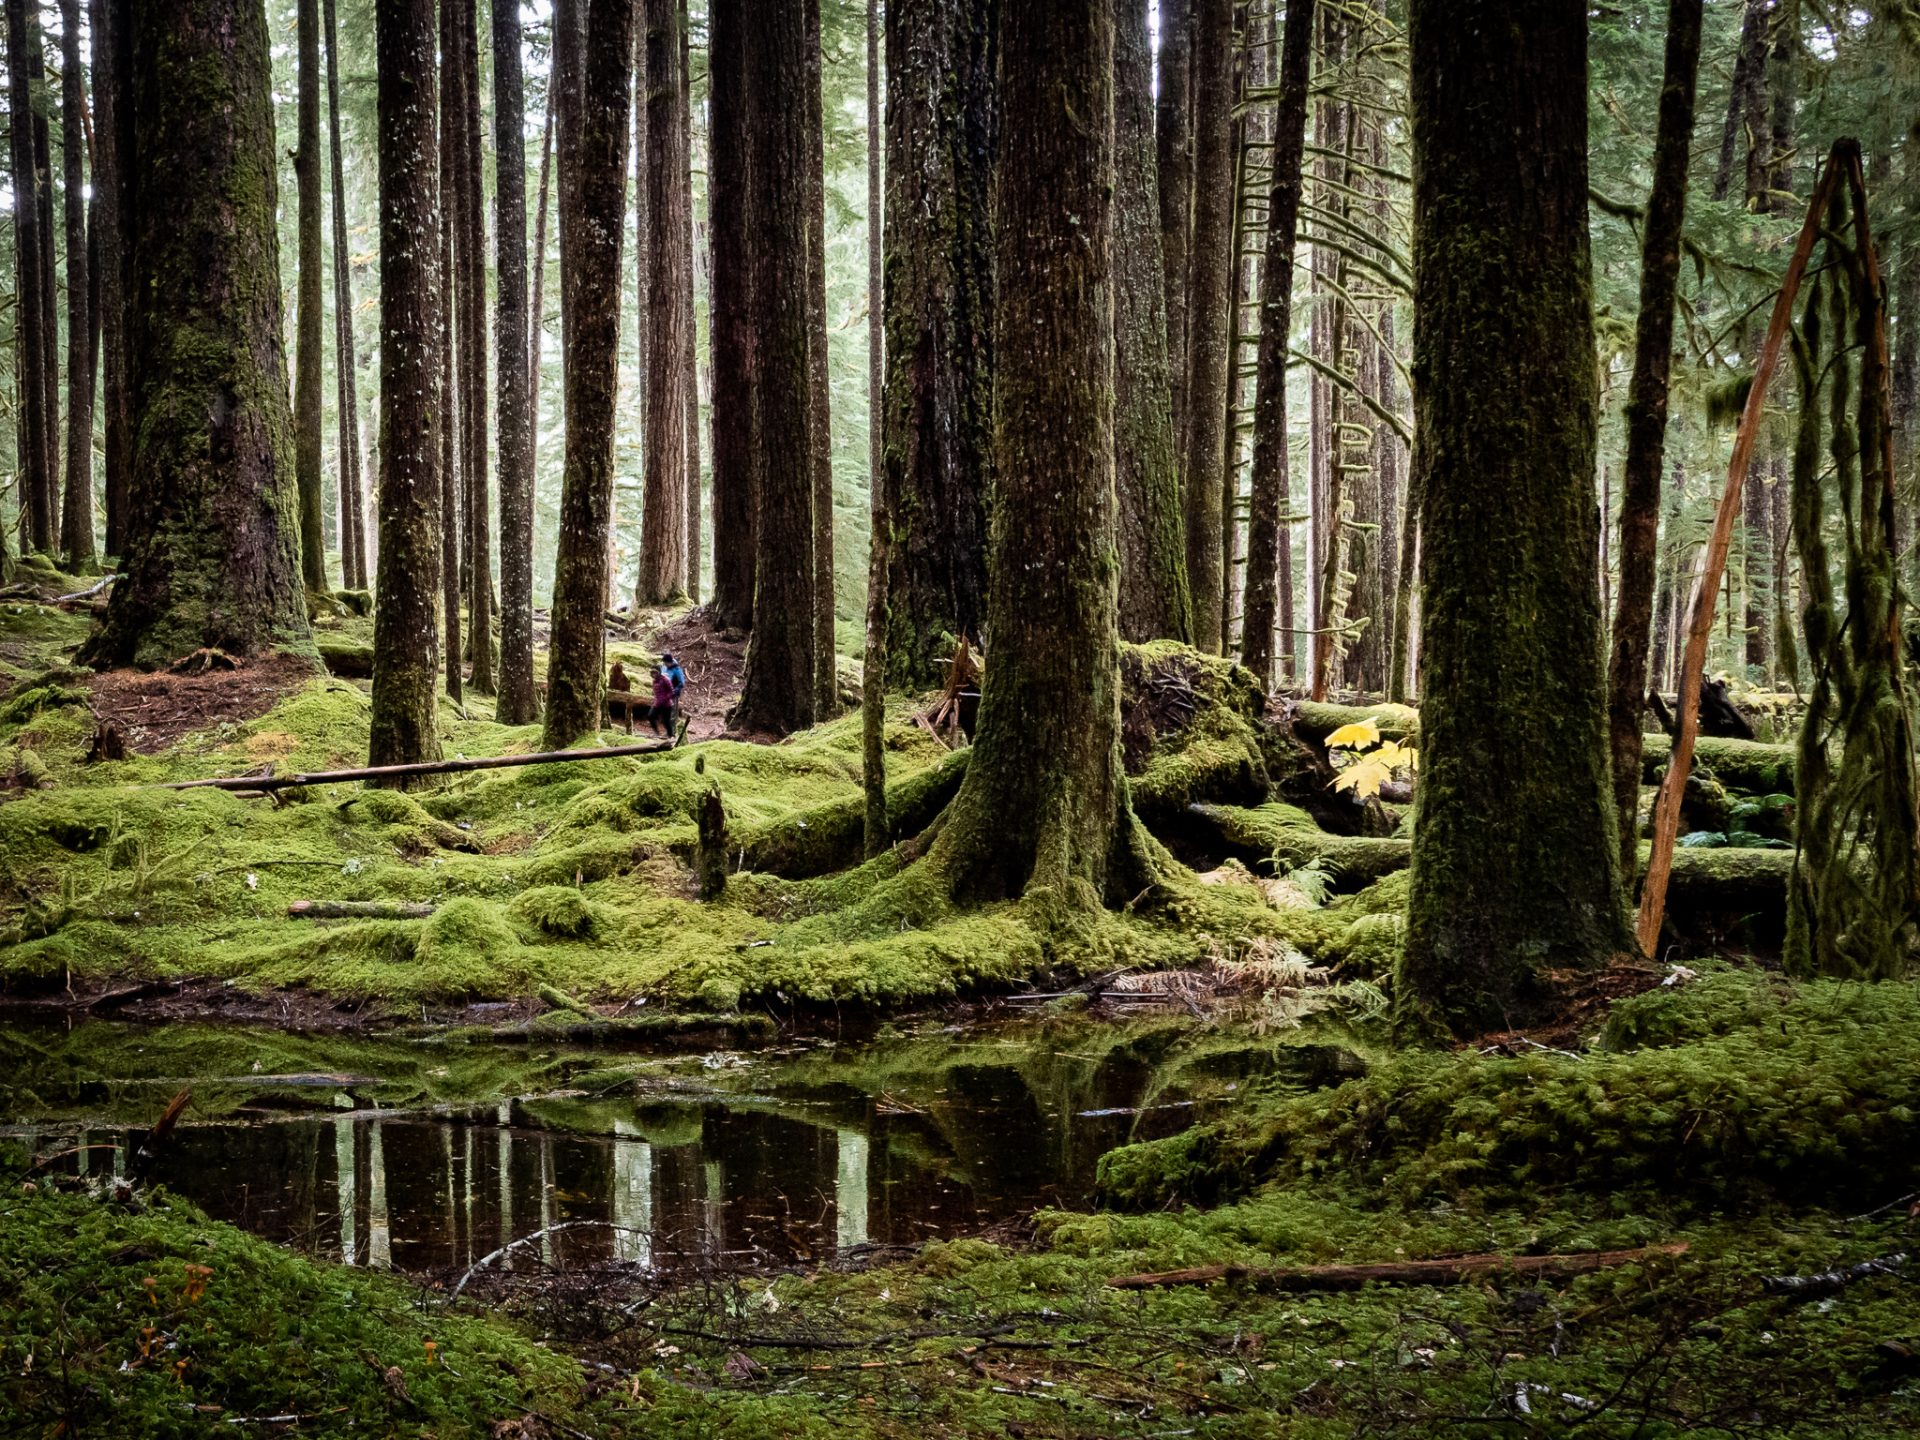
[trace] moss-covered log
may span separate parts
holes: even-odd
[[[795,880],[828,874],[858,864],[865,853],[865,793],[823,804],[764,825],[735,827],[729,845],[734,870],[770,873]],[[924,770],[888,784],[886,809],[889,843],[914,839],[933,822],[957,793],[966,772],[970,751],[960,750]]]
[[[1728,789],[1758,795],[1794,792],[1794,746],[1768,744],[1746,740],[1700,737],[1695,746],[1695,765],[1710,770],[1717,781]],[[1670,737],[1655,733],[1642,736],[1642,783],[1656,783],[1664,772],[1672,744]]]
[[[1419,739],[1419,713],[1414,707],[1387,703],[1371,706],[1353,706],[1304,701],[1292,705],[1289,714],[1291,727],[1296,735],[1322,745],[1329,734],[1346,725],[1372,721],[1383,738],[1399,740]]]
[[[204,646],[242,654],[279,648],[310,653],[312,643],[299,568],[292,423],[285,362],[269,41],[263,9],[247,0],[153,0],[128,9],[133,59],[128,276],[134,450],[127,553],[91,658],[104,663],[165,664]]]

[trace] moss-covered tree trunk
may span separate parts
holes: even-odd
[[[908,689],[938,682],[957,636],[980,641],[986,620],[988,499],[992,488],[993,268],[990,188],[996,129],[994,16],[999,0],[904,0],[886,10],[887,131],[884,284],[886,376],[881,401],[882,497],[890,528],[888,679]]]
[[[1255,382],[1253,457],[1241,648],[1242,663],[1267,687],[1273,685],[1281,551],[1290,541],[1283,523],[1290,492],[1286,372],[1292,325],[1292,284],[1302,185],[1307,105],[1315,16],[1314,0],[1294,0],[1288,7],[1282,46],[1272,149],[1272,177],[1267,209],[1266,252],[1260,299],[1260,335]]]
[[[126,334],[124,163],[130,107],[125,5],[119,0],[90,0],[94,118],[93,170],[94,202],[92,229],[101,357],[100,407],[102,418],[106,554],[117,557],[124,552],[127,496],[131,457]]]
[[[11,182],[13,195],[17,353],[16,372],[21,472],[21,526],[23,551],[50,549],[54,533],[52,458],[47,450],[44,374],[48,346],[55,342],[46,332],[40,294],[42,271],[41,250],[53,240],[42,228],[39,196],[42,180],[35,166],[32,125],[10,125]],[[32,113],[30,57],[38,29],[30,21],[27,0],[7,0],[10,115],[23,116]]]
[[[61,521],[61,550],[71,570],[85,574],[97,565],[93,499],[94,362],[92,319],[90,313],[89,249],[87,215],[87,108],[80,40],[81,0],[61,0],[62,32],[63,215],[66,239],[68,355],[67,448]]]
[[[617,403],[619,323],[630,95],[635,44],[635,0],[582,0],[585,12],[578,107],[561,130],[561,200],[573,208],[562,216],[562,284],[566,292],[567,324],[565,457],[549,657],[545,742],[561,748],[598,729],[605,684],[604,608],[608,592],[607,538],[613,493],[613,435]]]
[[[31,112],[38,223],[43,242],[39,249],[38,297],[41,309],[41,327],[46,339],[41,379],[44,396],[42,444],[46,455],[45,492],[38,503],[48,522],[39,548],[49,556],[58,552],[61,509],[61,414],[57,252],[54,199],[56,189],[51,160],[51,126],[47,107],[37,102]],[[30,87],[33,95],[45,97],[47,89],[41,7],[37,2],[30,11],[28,60]]]
[[[1001,14],[1001,96],[1006,133],[1022,140],[1003,149],[995,177],[997,309],[994,418],[997,491],[993,521],[988,660],[972,762],[926,863],[942,868],[957,900],[983,902],[1048,892],[1055,906],[1084,909],[1132,892],[1135,833],[1120,756],[1114,522],[1111,256],[1113,28],[1112,0],[1063,0],[1045,6],[1009,4]]]
[[[746,37],[750,22],[746,0],[711,0],[709,15],[709,214],[711,235],[710,356],[712,403],[713,611],[723,627],[746,630],[752,623],[757,547],[753,460],[753,375],[758,343],[752,320],[748,239],[751,195],[746,181],[752,97],[746,83]]]
[[[1631,877],[1635,869],[1642,723],[1647,690],[1674,322],[1703,11],[1701,0],[1671,0],[1664,77],[1654,155],[1654,176],[1642,237],[1642,271],[1635,355],[1626,408],[1627,448],[1623,472],[1618,555],[1620,573],[1608,673],[1610,746],[1622,877]]]
[[[882,428],[878,421],[885,380],[883,307],[879,302],[884,283],[884,198],[882,160],[884,142],[881,81],[879,0],[867,0],[865,13],[867,132],[868,387],[869,425],[869,476],[871,523],[861,705],[862,725],[862,776],[865,799],[864,852],[871,859],[886,850],[889,829],[884,742],[888,606],[888,552],[892,530],[885,506]]]
[[[310,652],[312,644],[299,570],[291,424],[283,343],[269,47],[264,12],[254,0],[148,0],[127,15],[132,28],[131,293],[132,396],[135,444],[127,556],[102,629],[87,649],[95,662],[162,666],[205,645],[239,655],[281,649]]]
[[[1187,376],[1188,316],[1193,189],[1192,14],[1194,0],[1160,0],[1155,100],[1156,183],[1160,222],[1164,304],[1167,327],[1167,350],[1171,374],[1173,435],[1178,463],[1184,463]]]
[[[496,715],[503,724],[529,724],[539,715],[534,683],[532,616],[534,481],[532,446],[534,396],[531,389],[524,133],[525,90],[521,52],[521,25],[518,5],[496,3],[492,8],[493,90],[497,172],[495,229],[498,463],[501,591],[500,654]]]
[[[361,451],[351,258],[342,148],[336,0],[323,0],[322,21],[325,33],[328,100],[335,326],[338,490],[343,581],[349,589],[365,589],[368,585],[366,518]]]
[[[320,146],[320,73],[319,0],[298,0],[296,15],[297,132],[294,165],[296,187],[297,297],[293,405],[302,580],[311,592],[327,590],[326,540],[324,535],[322,457],[323,392],[322,263],[322,180]]]
[[[1187,586],[1184,531],[1172,403],[1155,151],[1152,63],[1145,7],[1130,0],[1114,0],[1115,46],[1115,198],[1114,202],[1115,418],[1117,526],[1121,571],[1119,622],[1122,637],[1135,643],[1161,638],[1190,639],[1191,601]]]
[[[1185,505],[1187,568],[1191,591],[1194,645],[1217,654],[1223,643],[1224,521],[1220,478],[1224,464],[1230,328],[1235,264],[1232,249],[1234,203],[1232,123],[1234,100],[1233,0],[1194,0],[1192,86],[1193,134],[1193,194],[1186,368]]]
[[[1594,467],[1597,393],[1588,243],[1586,6],[1572,0],[1514,8],[1496,0],[1413,0],[1410,10],[1414,187],[1416,469],[1422,489],[1423,702],[1408,936],[1400,978],[1402,1004],[1469,1032],[1510,1023],[1540,995],[1547,969],[1595,965],[1631,944],[1621,903],[1606,737]]]
[[[807,273],[808,369],[811,459],[813,480],[814,566],[814,682],[817,716],[824,717],[838,712],[834,535],[834,499],[826,299],[826,248],[822,45],[820,0],[805,0],[805,95],[808,269]]]
[[[745,38],[747,87],[754,97],[748,162],[752,321],[757,340],[753,397],[757,551],[753,632],[735,724],[744,730],[785,734],[814,723],[818,698],[814,471],[809,322],[809,202],[805,0],[769,0],[756,8]]]
[[[491,496],[489,479],[490,425],[486,255],[477,16],[473,0],[459,0],[455,14],[460,74],[458,156],[461,177],[457,236],[460,268],[461,402],[464,467],[462,484],[463,540],[462,561],[468,605],[467,651],[471,661],[471,684],[483,694],[494,690]]]
[[[644,471],[641,545],[636,600],[642,606],[668,604],[684,596],[686,568],[686,330],[693,322],[688,306],[687,212],[691,202],[686,188],[687,138],[681,105],[679,0],[646,0],[645,212],[647,224],[644,403]]]
[[[686,0],[679,0],[681,126],[686,137],[682,184],[686,200],[682,214],[687,260],[685,282],[687,323],[683,342],[686,472],[686,595],[697,604],[702,595],[703,536],[701,411],[697,335],[697,283],[699,267],[693,203],[694,152],[697,144],[691,101],[692,84],[690,22]]]
[[[375,13],[379,127],[380,373],[374,647],[369,764],[405,763],[438,758],[440,747],[436,724],[437,618],[442,565],[440,443],[443,414],[440,346],[443,293],[437,145],[434,0],[377,0]]]
[[[458,162],[459,84],[454,0],[442,0],[438,10],[440,54],[443,59],[436,140],[439,182],[439,273],[443,286],[439,316],[441,341],[439,347],[441,407],[438,412],[441,498],[440,516],[443,658],[447,694],[458,703],[463,694],[462,603],[462,520],[463,397],[459,365],[460,281],[455,238],[459,212],[460,167]],[[561,7],[555,6],[556,29],[561,27]]]

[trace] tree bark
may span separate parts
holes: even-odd
[[[98,557],[94,533],[93,492],[94,364],[92,319],[90,314],[89,249],[85,194],[87,185],[85,70],[80,49],[80,0],[61,0],[62,48],[63,197],[67,263],[68,374],[66,469],[61,526],[61,548],[71,572],[84,574],[96,568]]]
[[[1114,551],[1111,242],[1113,171],[1113,8],[1111,0],[1060,0],[1048,5],[1008,4],[1001,16],[1001,96],[1006,133],[1021,140],[1003,151],[994,178],[996,309],[995,448],[997,481],[989,605],[990,648],[976,738],[966,776],[927,859],[963,904],[1049,893],[1049,903],[1077,910],[1132,897],[1146,870],[1120,756]]]
[[[996,148],[995,16],[1000,0],[901,0],[885,12],[887,98],[884,309],[886,373],[878,416],[882,437],[882,501],[889,527],[887,681],[909,690],[938,683],[958,637],[982,641],[986,621],[988,512],[993,483],[992,402],[994,293],[991,204],[992,158]]]
[[[647,277],[643,514],[636,604],[643,607],[675,603],[684,598],[686,567],[686,332],[693,319],[688,309],[687,193],[687,138],[683,108],[679,0],[645,0],[647,16],[645,44]]]
[[[1187,412],[1188,318],[1193,202],[1193,115],[1192,40],[1194,0],[1160,0],[1156,106],[1156,167],[1167,333],[1166,346],[1171,373],[1173,435],[1177,458],[1184,463]]]
[[[16,326],[18,334],[17,401],[20,408],[20,449],[22,460],[21,516],[22,551],[47,551],[53,546],[56,523],[52,507],[54,458],[47,452],[48,423],[44,379],[48,347],[55,343],[45,328],[45,310],[40,293],[43,274],[42,251],[53,239],[42,227],[39,197],[42,181],[35,162],[32,125],[23,123],[9,127],[15,234]],[[32,114],[30,53],[37,42],[37,26],[30,23],[27,0],[7,0],[10,114],[19,118]]]
[[[121,0],[90,0],[94,91],[93,212],[94,268],[100,328],[106,554],[117,557],[125,552],[127,493],[131,463],[125,300],[125,162],[130,114],[126,17]]]
[[[381,282],[378,510],[374,652],[369,762],[372,766],[435,761],[441,754],[436,721],[436,607],[440,600],[442,504],[440,433],[445,424],[440,351],[445,278],[442,269],[433,0],[376,0]]]
[[[869,475],[871,523],[862,688],[862,774],[864,794],[864,853],[870,860],[887,849],[889,830],[884,742],[888,624],[888,554],[892,536],[885,501],[881,414],[885,375],[882,293],[884,283],[883,244],[884,200],[882,158],[884,142],[880,65],[878,0],[866,0],[867,227]]]
[[[1262,280],[1259,351],[1257,359],[1248,553],[1243,606],[1241,661],[1269,689],[1273,683],[1279,552],[1289,537],[1281,522],[1290,493],[1286,377],[1292,325],[1292,286],[1301,194],[1307,106],[1315,16],[1314,0],[1293,0],[1288,7],[1283,38],[1272,153],[1273,169],[1267,216],[1267,250]]]
[[[1187,569],[1191,588],[1194,644],[1205,652],[1220,653],[1223,641],[1223,524],[1220,477],[1225,455],[1225,413],[1229,369],[1228,336],[1233,289],[1233,159],[1231,137],[1233,104],[1233,0],[1194,0],[1193,63],[1193,208],[1184,456]]]
[[[750,23],[746,0],[711,0],[709,16],[710,142],[708,187],[711,231],[710,368],[712,381],[713,611],[722,627],[743,631],[752,625],[757,553],[757,500],[754,489],[754,372],[759,340],[754,328],[748,243],[751,193],[748,181],[752,95],[746,81],[746,38]]]
[[[685,410],[684,427],[686,458],[686,595],[696,604],[701,597],[703,541],[701,412],[697,335],[697,295],[699,267],[693,199],[695,132],[693,123],[690,21],[685,0],[679,0],[681,126],[686,139],[682,187],[685,198],[684,221],[686,252],[686,321],[683,350]]]
[[[805,115],[806,120],[808,369],[814,529],[814,678],[816,717],[823,718],[838,712],[832,449],[826,301],[824,130],[820,0],[805,0],[806,82]]]
[[[350,589],[368,588],[365,499],[363,485],[350,243],[343,167],[338,56],[337,0],[323,0],[329,116],[329,152],[332,199],[332,224],[338,438],[339,526],[344,584]]]
[[[323,510],[322,449],[323,361],[322,296],[322,189],[320,147],[320,49],[319,0],[297,0],[297,136],[294,163],[297,197],[297,303],[294,389],[295,463],[300,522],[301,574],[307,589],[317,593],[328,589]]]
[[[460,108],[455,11],[459,0],[439,0],[439,51],[442,67],[437,138],[439,197],[441,303],[440,308],[440,406],[436,417],[439,428],[441,504],[440,514],[443,656],[447,694],[457,703],[462,699],[464,677],[461,618],[463,554],[460,536],[464,507],[461,481],[464,437],[464,400],[458,356],[461,339],[459,328],[463,312],[455,235],[459,221],[460,166],[458,140]],[[555,24],[560,25],[560,9],[556,5]]]
[[[530,475],[537,474],[536,466],[541,406],[541,377],[545,328],[546,259],[555,130],[554,102],[550,89],[542,133],[540,177],[535,204],[535,234],[533,251],[527,379],[527,410],[529,427],[527,469]],[[531,576],[531,530],[528,531],[526,565]]]
[[[814,466],[809,327],[809,179],[805,0],[763,0],[745,37],[747,88],[754,97],[748,162],[752,317],[758,337],[753,404],[755,414],[756,572],[752,643],[748,650],[742,696],[733,722],[742,730],[785,734],[812,724],[818,712]]]
[[[1191,598],[1188,591],[1178,461],[1173,423],[1164,268],[1157,193],[1152,66],[1145,6],[1130,0],[1114,0],[1115,46],[1115,171],[1114,230],[1116,499],[1120,571],[1119,626],[1124,640],[1191,639]]]
[[[1646,701],[1673,335],[1703,12],[1702,0],[1670,0],[1665,67],[1654,155],[1654,175],[1642,236],[1642,274],[1635,357],[1626,406],[1627,449],[1623,472],[1618,553],[1620,572],[1608,673],[1610,745],[1622,878],[1631,878],[1636,866],[1642,718]]]
[[[61,416],[58,308],[57,242],[53,200],[55,188],[51,162],[51,127],[45,111],[36,107],[32,112],[33,151],[39,228],[45,242],[39,248],[41,324],[46,339],[41,377],[45,399],[43,447],[46,455],[45,492],[40,502],[48,523],[39,549],[50,556],[58,551],[61,508]],[[39,3],[35,2],[30,16],[29,73],[33,93],[46,93],[44,44]]]
[[[1409,926],[1400,978],[1402,1005],[1467,1033],[1510,1023],[1540,996],[1546,969],[1596,965],[1628,946],[1609,784],[1597,563],[1598,515],[1593,481],[1597,399],[1588,242],[1586,9],[1575,0],[1515,8],[1490,0],[1414,0],[1410,10],[1414,196],[1416,467],[1422,486],[1424,679]],[[1516,731],[1515,696],[1553,696]]]
[[[284,364],[269,47],[264,11],[249,0],[145,0],[128,13],[132,35],[132,399],[137,437],[127,555],[105,619],[86,652],[94,662],[161,666],[204,646],[241,656],[276,649],[313,653],[299,569],[291,423]]]
[[[468,652],[472,662],[471,685],[484,695],[495,688],[493,669],[493,615],[489,467],[489,384],[486,261],[477,19],[473,0],[457,0],[458,58],[461,72],[458,140],[461,177],[457,239],[460,259],[462,413],[464,470],[463,487],[464,535],[463,566],[468,577]]]
[[[532,632],[532,555],[534,518],[533,423],[534,395],[530,386],[531,332],[528,292],[524,125],[525,97],[519,5],[498,2],[492,6],[493,88],[496,167],[495,267],[497,280],[496,361],[501,588],[500,665],[495,717],[503,724],[525,725],[538,718]]]
[[[606,542],[613,491],[613,432],[617,405],[621,256],[624,232],[628,124],[635,36],[634,0],[580,0],[587,7],[577,111],[562,128],[561,172],[562,224],[562,281],[567,316],[565,460],[550,642],[545,738],[549,748],[560,748],[598,729],[605,675],[604,605],[608,590]]]
[[[1758,104],[1756,97],[1765,87],[1766,30],[1765,19],[1773,0],[1745,0],[1730,87],[1717,160],[1712,194],[1715,201],[1725,200],[1731,188],[1733,169],[1744,124]]]

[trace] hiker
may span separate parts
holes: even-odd
[[[624,723],[627,734],[633,733],[634,712],[638,707],[623,699],[609,699],[607,703],[610,723]],[[629,679],[623,665],[616,660],[611,667],[608,679],[608,690],[611,695],[624,694],[630,690]]]
[[[672,684],[674,704],[676,708],[681,707],[682,695],[686,685],[686,674],[672,652],[662,652],[661,664],[666,675]]]
[[[653,702],[647,717],[650,726],[656,734],[672,735],[674,715],[674,687],[659,665],[655,665],[651,672]]]

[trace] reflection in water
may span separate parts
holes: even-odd
[[[835,1196],[837,1245],[844,1250],[866,1243],[868,1236],[868,1138],[857,1131],[842,1129],[837,1132],[838,1146]]]
[[[353,1122],[344,1115],[333,1119],[337,1209],[339,1221],[341,1259],[348,1265],[356,1263],[357,1255],[355,1242],[356,1148]]]
[[[652,1206],[653,1160],[652,1146],[644,1140],[617,1138],[613,1142],[613,1253],[616,1260],[650,1267],[652,1263]],[[631,1122],[616,1119],[613,1126],[618,1137],[629,1137],[640,1133]]]
[[[369,1206],[367,1264],[373,1268],[388,1268],[392,1265],[391,1239],[387,1201],[382,1121],[371,1121],[368,1127]]]

